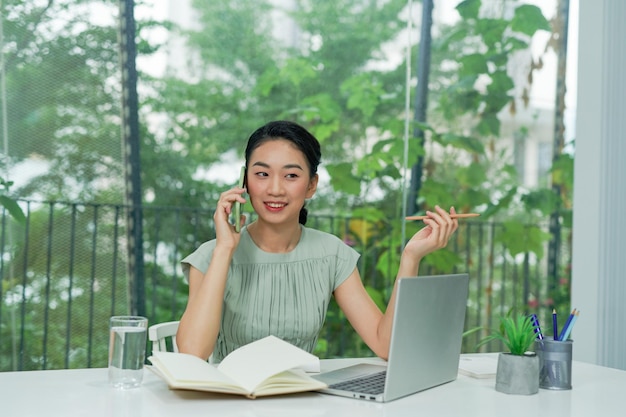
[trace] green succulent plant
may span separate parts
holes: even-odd
[[[514,355],[523,356],[530,348],[536,338],[535,328],[530,317],[523,314],[510,314],[500,318],[500,324],[499,328],[483,339],[479,342],[478,347],[494,340],[499,340],[507,347],[510,353]]]

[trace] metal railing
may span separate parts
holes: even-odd
[[[122,205],[57,202],[21,201],[26,214],[26,224],[16,224],[4,211],[0,221],[0,371],[92,367],[106,366],[108,343],[108,319],[111,315],[128,313],[132,294],[129,282],[126,225],[127,206]],[[425,262],[420,273],[465,272],[470,273],[470,293],[466,323],[466,330],[479,326],[492,327],[496,318],[515,306],[537,308],[552,303],[547,277],[548,262],[528,252],[512,257],[499,237],[504,231],[502,225],[492,222],[464,221],[448,250],[442,254],[451,268],[445,272]],[[180,319],[186,303],[187,291],[179,264],[180,260],[203,242],[214,237],[211,211],[179,207],[147,207],[143,208],[144,228],[144,269],[143,284],[146,315],[151,323]],[[361,253],[359,268],[365,284],[385,300],[393,283],[398,250],[394,231],[386,224],[367,222],[357,218],[311,215],[307,225],[339,236]],[[332,303],[320,339],[318,355],[328,357],[370,353]],[[464,350],[471,350],[481,335],[477,333],[465,339]],[[558,258],[568,260],[568,253]]]

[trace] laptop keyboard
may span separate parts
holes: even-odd
[[[366,394],[377,395],[383,393],[384,389],[386,374],[386,370],[362,377],[330,385],[329,388],[348,391],[358,392]]]

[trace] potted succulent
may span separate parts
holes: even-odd
[[[539,360],[537,355],[529,350],[536,337],[535,326],[530,317],[522,314],[509,315],[500,318],[500,327],[490,335],[480,341],[479,346],[494,340],[499,340],[505,345],[509,352],[499,353],[496,374],[496,390],[503,393],[512,394],[528,395],[537,393],[539,389]]]

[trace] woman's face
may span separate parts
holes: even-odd
[[[251,202],[260,219],[275,224],[294,221],[298,222],[300,210],[304,205],[306,199],[311,198],[316,191],[318,176],[310,177],[310,171],[304,154],[289,141],[282,139],[271,139],[262,144],[251,153],[248,163],[246,186]]]

